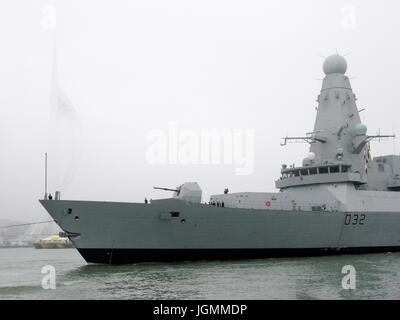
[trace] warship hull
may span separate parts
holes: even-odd
[[[302,161],[301,166],[282,164],[281,174],[275,185],[279,192],[248,192],[232,193],[226,188],[223,195],[211,195],[209,205],[202,203],[202,192],[197,182],[187,182],[175,189],[155,187],[162,190],[175,192],[172,198],[152,201],[148,204],[77,201],[41,200],[43,205],[88,262],[116,264],[149,261],[172,261],[214,259],[242,259],[271,257],[400,251],[400,155],[389,155],[371,158],[370,141],[393,138],[394,135],[368,135],[368,128],[361,120],[356,96],[346,75],[347,63],[343,56],[336,54],[326,58],[322,68],[325,74],[320,93],[316,100],[318,104],[314,129],[304,136],[284,137],[281,146],[293,142],[306,142],[310,144],[309,153]],[[288,112],[276,110],[284,117],[288,117]]]
[[[362,247],[358,248],[354,247],[350,248],[314,248],[292,249],[277,249],[273,248],[259,249],[114,249],[110,248],[102,249],[78,249],[78,250],[87,263],[108,264],[128,264],[144,262],[170,262],[193,261],[220,260],[235,260],[256,259],[286,257],[299,257],[336,255],[353,254],[380,253],[400,251],[400,246],[389,247]]]
[[[400,251],[400,212],[355,212],[297,211],[250,209],[219,207],[173,199],[164,199],[151,204],[81,201],[41,200],[40,202],[61,228],[69,237],[84,259],[90,263],[123,264],[141,262],[246,259],[281,257],[314,256],[340,254]]]

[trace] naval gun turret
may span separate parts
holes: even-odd
[[[368,189],[372,178],[375,166],[370,156],[370,147],[369,142],[374,139],[394,137],[394,135],[379,135],[371,136],[367,134],[367,126],[361,122],[356,102],[356,97],[352,90],[349,78],[345,74],[347,70],[347,63],[343,56],[336,54],[327,58],[323,65],[324,77],[321,91],[317,99],[318,105],[314,129],[304,137],[285,137],[282,146],[290,142],[297,142],[304,141],[310,143],[310,154],[304,159],[301,167],[292,166],[291,168],[283,167],[281,179],[276,182],[276,186],[281,189],[298,186],[317,184],[336,183],[354,183],[357,187]]]
[[[187,182],[174,189],[157,187],[154,187],[154,189],[162,190],[167,191],[174,191],[173,198],[177,199],[196,203],[200,203],[202,198],[202,191],[200,187],[197,182]]]

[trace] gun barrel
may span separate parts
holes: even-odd
[[[157,187],[152,187],[155,189],[167,191],[179,192],[179,190],[167,188]]]

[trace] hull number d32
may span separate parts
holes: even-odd
[[[363,225],[365,224],[365,220],[366,218],[365,214],[346,214],[345,219],[344,225]]]

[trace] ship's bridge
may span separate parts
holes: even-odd
[[[325,164],[323,165],[315,165],[309,166],[288,168],[284,167],[281,171],[281,178],[276,181],[276,187],[282,189],[290,187],[307,185],[332,183],[349,182],[361,184],[366,183],[366,179],[365,175],[357,171],[353,173],[351,169],[352,166],[348,164]]]
[[[372,160],[370,153],[370,142],[374,139],[384,139],[394,137],[394,135],[368,135],[366,125],[361,122],[360,113],[363,109],[359,110],[356,103],[356,97],[351,88],[349,77],[345,75],[347,68],[347,63],[343,56],[336,54],[325,59],[323,69],[326,76],[323,80],[320,94],[317,99],[318,104],[316,117],[313,131],[308,133],[304,136],[285,137],[282,144],[302,142],[310,143],[309,155],[303,159],[301,166],[288,168],[284,165],[281,171],[282,175],[280,179],[276,181],[276,188],[283,189],[300,186],[311,185],[346,183],[352,183],[359,189],[373,189],[377,190],[396,189],[400,183],[395,181],[389,181],[389,175],[384,182],[385,173],[379,169],[384,170],[383,165],[375,164]]]

